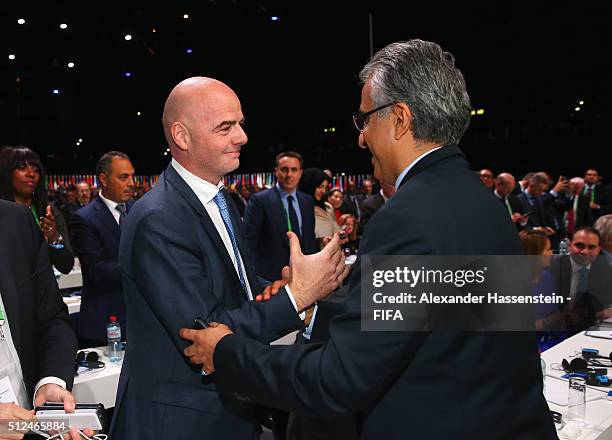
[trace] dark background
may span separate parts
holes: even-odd
[[[485,115],[475,116],[461,144],[475,170],[486,165],[496,173],[507,169],[520,175],[529,170],[547,169],[554,174],[581,175],[588,166],[598,167],[607,180],[610,176],[609,142],[611,67],[610,33],[611,9],[607,2],[443,2],[315,2],[212,0],[163,5],[101,2],[54,2],[1,5],[0,19],[0,144],[25,144],[40,153],[50,173],[91,173],[100,154],[114,148],[130,154],[138,175],[159,173],[168,161],[160,120],[164,101],[171,88],[185,77],[197,75],[213,76],[229,84],[241,98],[249,142],[243,149],[239,172],[271,171],[276,152],[292,148],[304,154],[307,166],[330,168],[335,172],[370,173],[370,154],[356,147],[357,133],[350,120],[360,104],[357,74],[369,57],[369,14],[372,14],[374,52],[392,41],[420,38],[434,41],[452,53],[465,76],[474,109],[485,108]],[[70,26],[66,31],[58,28],[63,21]],[[65,66],[70,60],[77,64],[72,70]],[[574,111],[581,99],[585,102],[580,111]],[[58,97],[50,93],[53,88],[61,89]],[[20,17],[27,19],[25,25],[16,24]],[[123,40],[126,33],[134,35],[131,41]],[[8,60],[8,53],[16,54],[16,60]],[[336,132],[323,132],[333,126]]]

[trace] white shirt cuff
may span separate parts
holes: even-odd
[[[318,304],[315,304],[314,310],[310,322],[308,326],[305,330],[303,334],[303,335],[306,339],[310,340],[315,321],[318,308]]]
[[[289,298],[291,301],[296,311],[299,315],[300,320],[304,320],[306,316],[305,310],[301,313],[299,313],[295,299],[288,285],[288,284],[284,286]]]
[[[37,393],[40,387],[47,384],[55,384],[61,387],[62,388],[66,389],[66,382],[58,377],[49,376],[43,378],[37,383],[35,387],[34,392],[33,405],[36,398]]]
[[[551,189],[549,192],[554,198],[557,198],[559,195],[556,191]]]

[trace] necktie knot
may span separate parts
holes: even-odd
[[[124,219],[125,219],[126,213],[126,207],[125,203],[118,203],[115,208],[120,214],[119,218],[119,222],[120,226],[122,224]]]

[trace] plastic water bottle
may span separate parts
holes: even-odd
[[[562,255],[568,255],[569,251],[569,240],[568,238],[565,238],[560,242],[559,247],[559,254]]]
[[[121,329],[116,316],[110,316],[109,319],[110,321],[107,326],[107,332],[108,354],[109,360],[114,363],[118,363],[122,360],[121,337]]]

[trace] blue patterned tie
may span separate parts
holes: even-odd
[[[248,295],[248,291],[246,283],[246,277],[245,277],[240,259],[240,256],[229,212],[226,201],[221,191],[219,191],[214,198],[214,200],[218,207],[223,221],[231,241],[234,254],[237,266],[238,275],[244,292]]]

